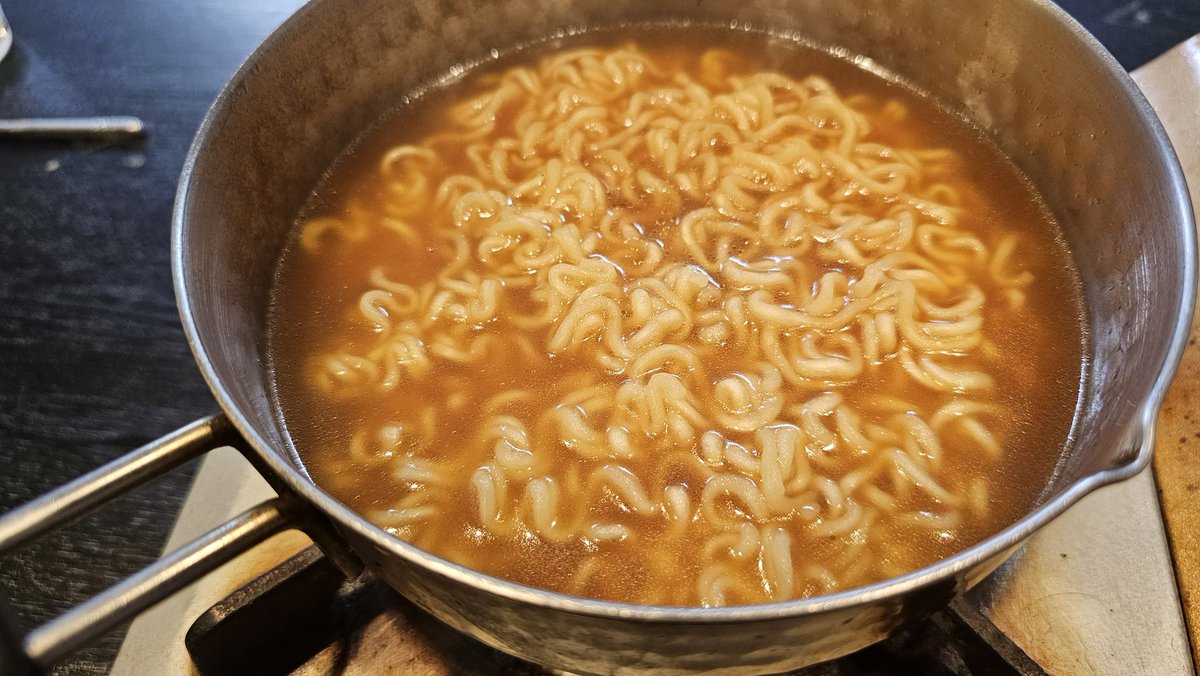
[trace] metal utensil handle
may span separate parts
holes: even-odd
[[[145,133],[145,124],[140,118],[131,116],[103,116],[97,117],[0,119],[0,137],[21,137],[26,138],[79,140],[113,138],[137,138]]]
[[[284,495],[254,507],[58,617],[23,635],[13,627],[0,627],[0,673],[38,673],[261,542],[286,529],[300,529],[311,537],[349,575],[361,568],[321,516],[293,495]],[[0,517],[0,555],[9,552],[70,523],[119,496],[212,449],[241,442],[241,437],[223,414],[198,421],[146,445]],[[0,602],[0,622],[6,621],[7,606]]]

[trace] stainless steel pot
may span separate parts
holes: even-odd
[[[239,444],[284,496],[231,522],[203,540],[21,639],[20,651],[34,664],[47,664],[283,527],[303,527],[352,574],[358,561],[439,618],[490,645],[545,665],[582,673],[719,669],[745,673],[779,671],[843,655],[880,639],[904,623],[925,616],[988,574],[1034,533],[1086,493],[1144,469],[1151,458],[1155,417],[1184,347],[1196,292],[1196,241],[1186,185],[1162,127],[1133,83],[1097,42],[1048,0],[860,0],[829,3],[819,0],[524,0],[474,1],[312,0],[261,45],[222,92],[198,132],[181,177],[173,229],[174,274],[182,320],[199,364],[226,415],[200,422],[0,519],[0,550],[12,548],[215,444]],[[1085,285],[1092,353],[1078,426],[1038,507],[1004,532],[935,565],[871,586],[790,602],[716,609],[637,606],[583,599],[542,591],[479,574],[394,539],[327,495],[308,478],[272,409],[264,346],[268,286],[291,221],[322,172],[350,141],[417,84],[488,51],[578,28],[661,20],[683,20],[800,36],[868,57],[966,112],[1035,180],[1063,226]]]

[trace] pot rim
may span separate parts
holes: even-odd
[[[1197,290],[1197,246],[1194,226],[1183,232],[1184,284],[1170,343],[1147,399],[1141,403],[1130,437],[1131,450],[1116,466],[1085,476],[1005,529],[953,555],[898,577],[818,596],[779,602],[723,607],[661,606],[599,600],[544,590],[482,573],[442,558],[392,536],[329,495],[284,459],[287,454],[268,443],[228,394],[201,340],[186,285],[185,234],[188,222],[188,202],[196,175],[196,167],[242,83],[252,75],[257,63],[319,3],[312,0],[300,8],[271,33],[240,66],[220,92],[201,123],[183,165],[172,216],[171,249],[172,277],[183,330],[202,374],[217,401],[258,456],[291,489],[339,525],[390,556],[395,556],[450,580],[508,600],[581,615],[649,623],[706,624],[777,620],[834,612],[890,598],[900,598],[920,588],[953,579],[988,560],[1014,550],[1030,536],[1095,489],[1133,476],[1147,467],[1152,458],[1156,417],[1180,362],[1190,331]],[[1136,107],[1139,117],[1148,130],[1169,176],[1168,195],[1184,224],[1194,224],[1193,210],[1182,169],[1162,124],[1135,83],[1115,59],[1090,33],[1050,0],[1027,0],[1033,7],[1049,15],[1080,41]]]

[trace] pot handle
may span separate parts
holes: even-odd
[[[239,515],[47,623],[23,634],[15,627],[6,604],[0,599],[0,674],[34,674],[44,670],[249,549],[280,532],[291,529],[303,530],[348,576],[357,575],[363,566],[335,533],[326,519],[297,496],[285,493]],[[244,448],[245,442],[224,414],[204,418],[160,438],[0,517],[0,554],[7,553],[72,522],[117,497],[215,448],[232,445]]]

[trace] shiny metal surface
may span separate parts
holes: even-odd
[[[174,271],[183,324],[212,389],[274,478],[331,517],[356,551],[399,590],[452,625],[504,650],[553,666],[579,672],[674,671],[717,668],[747,672],[779,671],[850,652],[939,606],[989,573],[1039,528],[1095,487],[1129,477],[1147,465],[1151,454],[1155,415],[1182,351],[1195,297],[1196,249],[1190,206],[1179,166],[1154,115],[1126,75],[1095,41],[1048,1],[983,0],[967,3],[867,0],[832,5],[814,0],[761,0],[751,3],[681,0],[642,4],[629,0],[503,0],[495,3],[314,0],[263,44],[224,91],[199,131],[181,180],[173,236]],[[632,606],[547,593],[474,573],[391,538],[313,486],[293,455],[271,409],[263,349],[267,292],[274,264],[292,217],[325,167],[354,136],[414,85],[458,63],[562,28],[667,19],[727,23],[802,36],[867,56],[969,113],[1032,177],[1061,221],[1084,281],[1094,353],[1078,431],[1039,507],[1011,528],[947,560],[891,581],[817,598],[768,605],[715,609]]]
[[[42,668],[47,668],[101,635],[128,621],[145,610],[278,532],[294,526],[296,507],[294,498],[277,498],[247,511],[64,614],[28,633],[24,639],[24,650],[32,662]]]
[[[312,524],[311,510],[293,496],[271,500],[233,519],[69,611],[25,634],[4,617],[4,644],[0,656],[0,672],[26,673],[46,668],[118,626],[280,530]],[[240,439],[225,415],[206,417],[129,453],[37,499],[0,517],[0,553],[8,552],[69,523],[215,447]]]
[[[1051,674],[1097,673],[1102,674],[1191,674],[1186,631],[1174,591],[1175,573],[1171,566],[1149,469],[1131,479],[1094,492],[1031,537],[1028,543],[999,569],[956,602],[956,614],[967,619],[974,607]],[[144,674],[190,674],[192,661],[184,639],[195,620],[244,584],[280,564],[310,543],[297,537],[274,539],[133,621],[112,671],[113,676],[140,676]],[[363,629],[355,647],[336,648],[302,667],[314,673],[329,673],[343,667],[346,673],[378,673],[400,663],[411,676],[450,676],[463,670],[443,667],[441,661],[456,662],[458,653],[390,616]],[[276,495],[255,469],[231,448],[206,455],[167,546],[168,552],[246,509]],[[457,663],[491,674],[505,673],[485,663],[474,665],[467,659]]]
[[[1200,508],[1195,489],[1200,470],[1193,403],[1200,389],[1200,349],[1189,347],[1160,417],[1153,476],[1149,468],[1132,479],[1095,492],[1035,536],[1021,552],[969,594],[1007,634],[1053,673],[1135,674],[1139,673],[1194,674],[1189,652],[1200,657],[1200,614],[1198,548]],[[1171,139],[1192,190],[1193,207],[1200,206],[1200,129],[1196,124],[1196,102],[1200,100],[1200,39],[1199,35],[1131,74],[1157,113]],[[1180,610],[1181,596],[1193,611],[1186,624]],[[1199,333],[1193,323],[1193,342]],[[1170,531],[1170,548],[1164,529]]]
[[[263,502],[231,519],[54,619],[24,634],[4,612],[0,612],[0,673],[23,673],[47,668],[275,534],[286,529],[300,529],[318,544],[345,574],[353,576],[362,571],[361,562],[347,550],[341,538],[333,534],[327,521],[299,498],[289,493]],[[155,478],[215,448],[231,444],[246,446],[225,415],[208,416],[139,448],[35,500],[0,517],[0,554],[22,547],[79,518]]]
[[[1045,528],[1039,530],[1019,552],[964,597],[963,602],[980,609],[1003,632],[1051,674],[1169,674],[1184,676],[1193,672],[1188,638],[1151,469],[1128,480],[1097,490]]]
[[[79,140],[94,139],[127,139],[141,137],[145,130],[145,125],[140,118],[128,116],[106,116],[101,117],[49,118],[31,118],[0,120],[0,137]]]
[[[1176,380],[1166,398],[1160,419],[1154,469],[1182,601],[1190,632],[1193,659],[1200,666],[1200,527],[1200,480],[1200,435],[1200,419],[1193,417],[1200,394],[1200,326],[1193,318],[1192,332]],[[1200,33],[1135,72],[1133,76],[1157,112],[1174,145],[1192,191],[1193,209],[1200,212],[1200,132],[1196,102],[1200,100]]]
[[[82,517],[105,504],[216,446],[227,444],[239,437],[224,415],[204,418],[139,448],[95,470],[0,517],[0,554],[28,545],[32,541]]]

